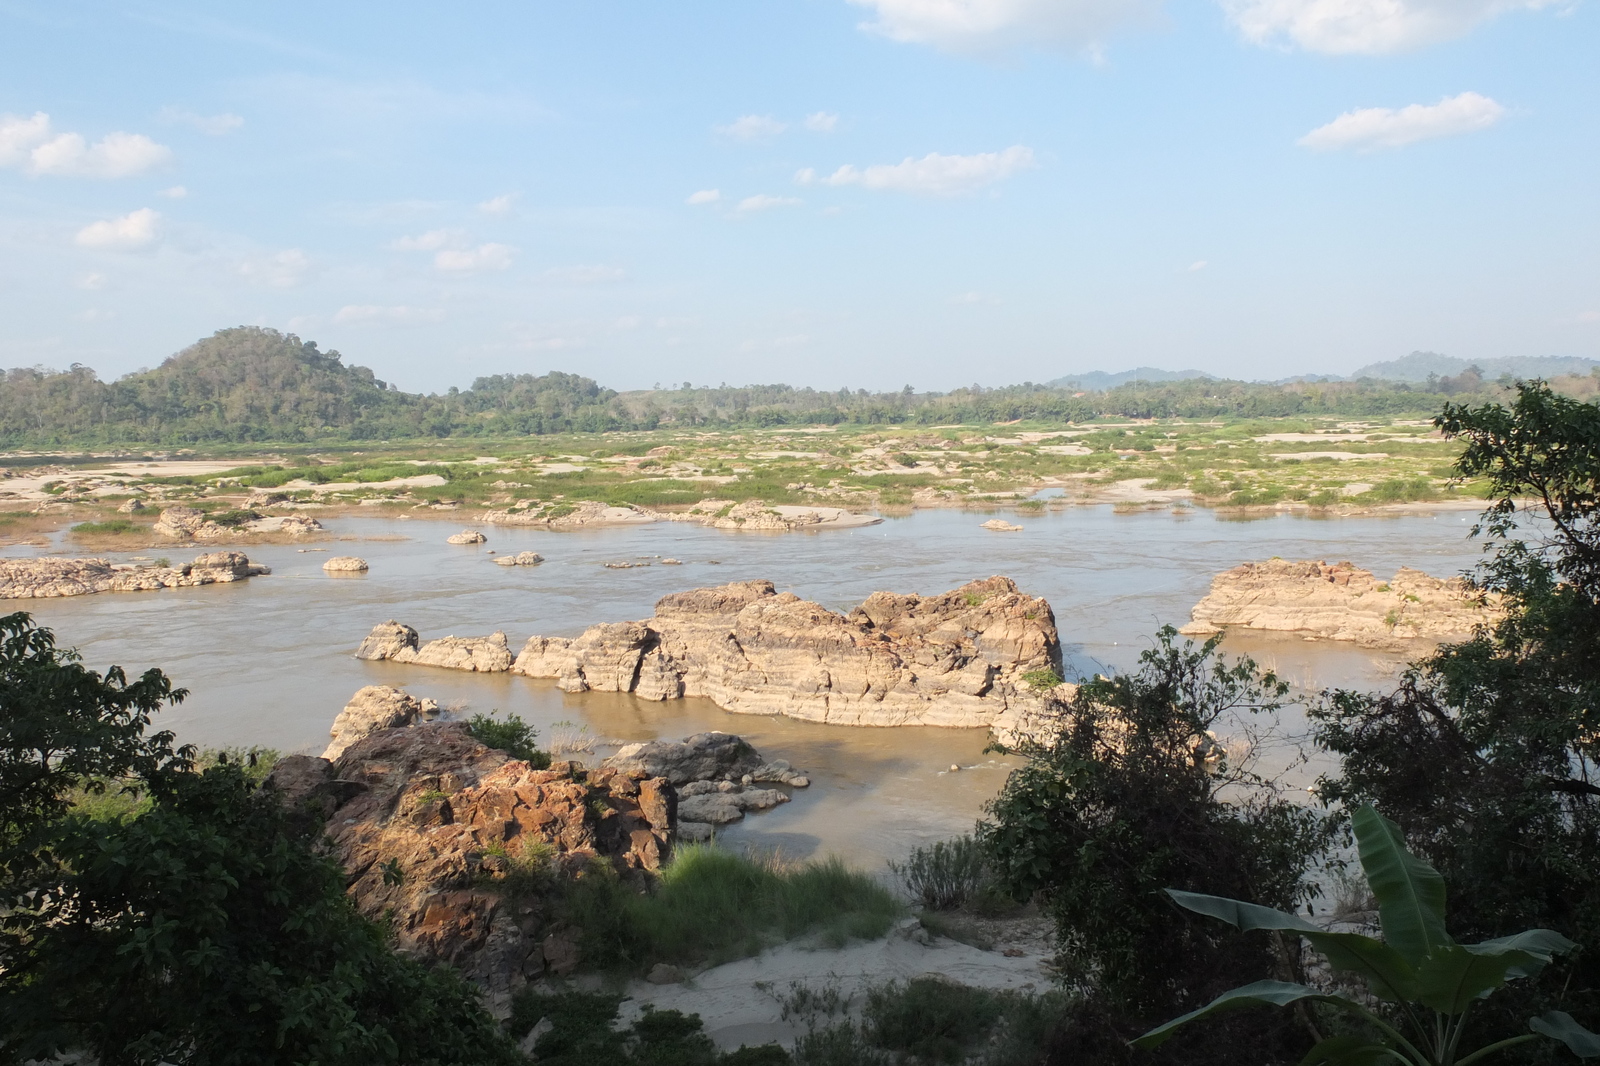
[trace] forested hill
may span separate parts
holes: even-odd
[[[777,385],[683,388],[618,394],[585,377],[559,372],[481,377],[468,389],[428,395],[406,393],[309,341],[261,327],[235,327],[201,340],[155,368],[103,383],[89,367],[12,369],[0,375],[0,447],[50,447],[360,440],[527,435],[683,426],[766,426],[816,424],[921,424],[1086,420],[1098,417],[1264,417],[1330,414],[1355,417],[1434,412],[1446,400],[1504,398],[1510,380],[1487,382],[1477,368],[1416,384],[1366,380],[1264,384],[1206,378],[1162,381],[1135,380],[1100,391],[1028,383],[1000,388],[969,387],[946,393],[831,391]],[[1593,396],[1600,379],[1586,375],[1556,381],[1557,386],[1580,396]]]

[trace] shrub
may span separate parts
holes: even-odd
[[[503,720],[479,713],[468,721],[469,733],[476,739],[489,747],[505,751],[514,758],[526,761],[535,769],[547,769],[551,762],[550,756],[536,747],[534,743],[538,732],[516,715],[508,715]]]
[[[934,910],[946,910],[962,907],[977,896],[990,882],[991,878],[983,846],[969,835],[916,848],[904,864],[890,863],[890,867],[901,880],[913,899],[925,907]]]
[[[771,1044],[721,1054],[704,1032],[701,1017],[672,1010],[657,1010],[647,1007],[643,1015],[624,1030],[615,1027],[622,996],[596,992],[542,992],[526,989],[514,996],[508,1029],[513,1036],[523,1037],[544,1019],[550,1021],[550,1028],[535,1042],[533,1052],[541,1066],[591,1066],[596,1063],[612,1063],[618,1066],[787,1066],[792,1060],[781,1047]]]
[[[1022,676],[1023,682],[1036,691],[1047,691],[1061,684],[1064,680],[1059,673],[1052,668],[1026,672]]]
[[[110,519],[103,521],[82,523],[72,526],[70,531],[75,534],[84,535],[122,535],[146,531],[146,526],[124,519]]]

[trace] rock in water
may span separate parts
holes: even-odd
[[[389,686],[367,686],[357,691],[336,718],[330,731],[331,742],[320,757],[330,761],[339,758],[348,747],[367,736],[380,730],[413,725],[425,714],[425,703],[399,689]]]
[[[356,658],[366,660],[382,660],[393,659],[401,652],[407,650],[414,652],[418,646],[419,637],[415,630],[391,619],[375,627],[362,642],[355,654]]]
[[[981,524],[981,528],[999,532],[1014,532],[1023,531],[1024,527],[998,519],[992,519]]]
[[[603,764],[626,772],[666,778],[676,786],[704,780],[734,780],[764,765],[759,753],[739,735],[708,731],[690,736],[681,741],[659,740],[625,745]]]
[[[502,891],[501,882],[518,871],[543,870],[548,878],[569,877],[602,858],[621,876],[638,880],[641,871],[658,869],[667,856],[676,822],[676,792],[665,779],[637,778],[611,768],[587,771],[565,762],[540,772],[472,738],[464,722],[440,722],[374,732],[345,749],[336,762],[299,756],[280,761],[263,789],[324,829],[332,855],[350,875],[350,895],[361,912],[391,927],[401,952],[449,963],[492,995],[512,990],[548,971],[569,971],[580,962],[579,941],[570,927],[563,927],[552,897]]]
[[[487,543],[487,537],[481,532],[477,530],[464,530],[447,538],[447,543],[455,545],[469,545]]]
[[[204,513],[196,509],[183,506],[170,506],[163,510],[153,528],[154,533],[163,536],[178,539],[194,538],[207,523]]]
[[[544,560],[542,556],[535,552],[524,551],[513,555],[506,555],[498,557],[495,561],[498,565],[510,567],[515,566],[529,566],[541,564]]]
[[[133,498],[126,501],[117,508],[118,513],[130,514],[142,512],[146,509],[145,504],[137,498]]]
[[[0,560],[0,598],[52,598],[108,592],[141,591],[231,582],[270,573],[269,567],[251,563],[243,553],[230,551],[200,555],[192,563],[174,567],[120,568],[101,558],[81,559],[47,558],[20,560]]]
[[[1210,593],[1195,606],[1189,623],[1179,631],[1190,636],[1210,636],[1231,625],[1252,629],[1300,633],[1308,638],[1350,641],[1366,646],[1400,648],[1410,641],[1460,638],[1478,624],[1493,621],[1500,613],[1493,604],[1483,604],[1462,578],[1437,579],[1415,569],[1403,568],[1388,582],[1380,582],[1372,573],[1346,562],[1330,565],[1321,561],[1275,559],[1264,562],[1250,562],[1215,576]]]
[[[329,558],[322,566],[323,570],[333,572],[364,572],[369,570],[368,562],[358,557],[340,556]]]

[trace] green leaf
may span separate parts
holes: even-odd
[[[1559,1011],[1551,1011],[1530,1020],[1530,1028],[1537,1033],[1560,1041],[1581,1059],[1600,1057],[1600,1037],[1577,1023],[1569,1014]]]
[[[1392,1057],[1392,1052],[1381,1044],[1375,1044],[1354,1035],[1340,1035],[1324,1039],[1314,1046],[1300,1062],[1298,1066],[1377,1066]]]
[[[1386,942],[1416,966],[1435,949],[1453,943],[1444,928],[1445,884],[1438,872],[1406,850],[1398,825],[1379,814],[1371,805],[1363,805],[1352,817],[1360,859],[1372,892],[1379,902],[1380,922]]]
[[[1266,929],[1271,930],[1291,930],[1303,932],[1319,932],[1321,928],[1295,915],[1267,907],[1223,897],[1166,889],[1167,894],[1181,906],[1194,912],[1217,918],[1242,930]]]
[[[1498,954],[1507,951],[1521,951],[1537,957],[1537,964],[1531,967],[1517,967],[1507,972],[1508,978],[1519,978],[1536,975],[1556,954],[1564,954],[1577,948],[1577,944],[1558,933],[1545,929],[1533,929],[1514,935],[1465,946],[1468,951],[1479,954]]]
[[[1477,953],[1460,946],[1452,945],[1437,950],[1424,959],[1417,972],[1417,997],[1425,1006],[1448,1015],[1460,1014],[1475,1000],[1500,987],[1518,970],[1518,976],[1528,968],[1543,965],[1539,958],[1525,951],[1507,950],[1490,953]]]
[[[1303,1000],[1346,1002],[1342,997],[1328,995],[1303,985],[1277,981],[1266,980],[1239,987],[1224,993],[1205,1006],[1165,1023],[1130,1042],[1133,1047],[1151,1049],[1163,1044],[1176,1029],[1190,1022],[1215,1013],[1252,1005],[1284,1006]]]
[[[1327,957],[1331,966],[1336,970],[1358,974],[1364,978],[1373,994],[1387,1001],[1402,1001],[1414,999],[1417,993],[1417,978],[1415,969],[1405,957],[1384,942],[1358,934],[1317,932],[1303,934],[1313,947]]]

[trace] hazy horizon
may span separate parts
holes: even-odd
[[[619,390],[686,381],[942,391],[1150,366],[1252,380],[1341,373],[1425,350],[1477,362],[1512,357],[1600,357],[1599,29],[1593,4],[1474,0],[1328,6],[1324,0],[795,0],[766,4],[477,5],[470,14],[415,4],[322,6],[297,2],[223,14],[188,0],[124,10],[88,3],[8,0],[0,23],[0,365],[91,365],[107,380],[158,362],[218,328],[247,322],[299,333],[411,391],[439,391],[488,373],[578,372]]]

